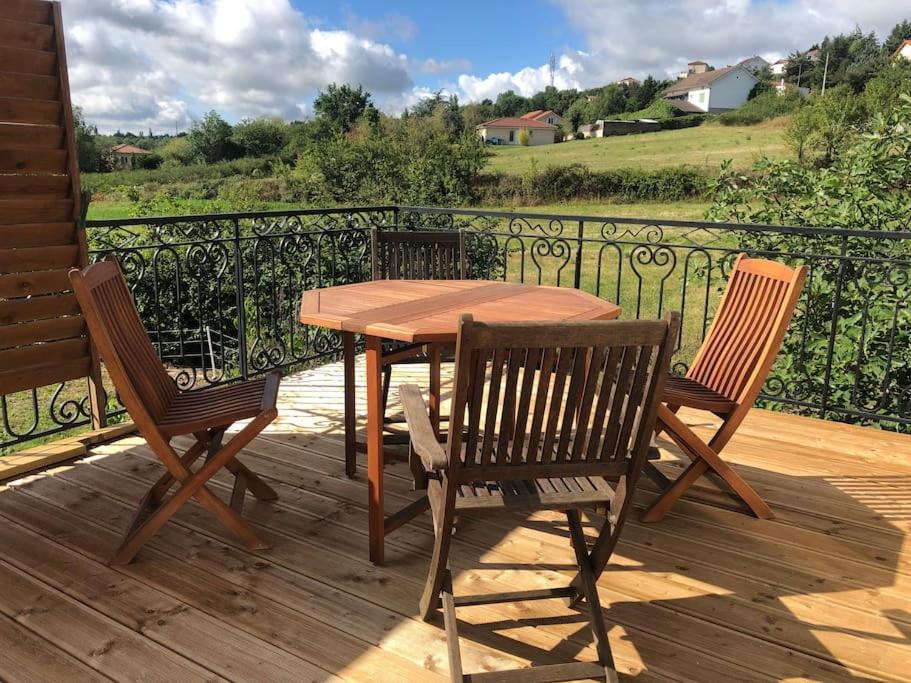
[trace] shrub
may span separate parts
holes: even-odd
[[[722,125],[733,126],[755,125],[769,119],[790,114],[801,106],[802,98],[795,92],[787,92],[780,96],[777,91],[766,91],[749,100],[738,109],[721,114],[717,119]]]
[[[911,322],[907,306],[911,290],[907,263],[911,258],[910,240],[868,240],[854,237],[845,246],[857,259],[822,258],[813,260],[804,304],[793,327],[801,332],[787,336],[776,371],[776,382],[800,392],[803,386],[815,390],[826,373],[826,353],[816,352],[835,340],[828,390],[833,406],[897,414],[907,407],[907,387],[911,385]],[[714,202],[708,216],[716,220],[885,231],[906,231],[911,213],[911,97],[904,95],[903,104],[890,112],[875,115],[859,136],[841,139],[831,167],[805,166],[795,162],[762,160],[754,167],[754,176],[749,183],[727,165],[711,189]],[[763,233],[736,233],[743,248],[794,254],[814,254],[827,247],[825,238],[796,234],[775,236],[773,244]]]
[[[548,166],[543,171],[527,173],[522,177],[506,174],[484,176],[481,188],[483,199],[488,202],[551,203],[581,199],[588,200],[599,200],[609,198],[631,201],[651,200],[674,201],[702,196],[707,188],[708,178],[695,170],[683,167],[650,171],[635,169],[626,169],[596,172],[581,164],[564,166]]]
[[[528,146],[530,142],[530,134],[528,130],[523,128],[519,131],[518,140],[520,145],[524,146]]]
[[[619,120],[636,120],[644,118],[657,120],[672,119],[679,116],[681,112],[667,101],[663,99],[659,98],[647,107],[638,111],[619,114],[611,118]]]
[[[674,130],[699,126],[711,118],[709,114],[689,114],[674,118],[664,119],[660,121],[662,130]]]

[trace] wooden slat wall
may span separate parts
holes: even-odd
[[[66,275],[68,269],[86,264],[87,250],[77,225],[80,213],[80,189],[59,4],[45,0],[1,0],[0,5],[0,394],[8,394],[87,376],[97,372],[83,320]]]

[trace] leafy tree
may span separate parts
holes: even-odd
[[[104,161],[104,155],[98,140],[98,131],[96,126],[87,123],[81,108],[75,106],[73,109],[75,140],[80,171],[86,173],[103,171]]]
[[[510,117],[517,116],[530,110],[528,106],[528,101],[523,97],[510,90],[499,94],[494,105],[495,114],[499,117]]]
[[[216,163],[236,156],[236,147],[232,141],[232,127],[216,111],[210,111],[200,120],[194,123],[188,135],[189,146],[194,156],[198,156],[206,163]]]
[[[488,99],[479,103],[469,103],[462,108],[462,117],[465,130],[473,130],[478,125],[494,118],[495,114],[493,104]]]
[[[804,165],[807,152],[816,129],[816,111],[810,106],[798,109],[791,118],[783,134],[784,140],[796,154],[798,164]]]
[[[590,122],[595,120],[608,118],[617,114],[624,112],[626,107],[626,98],[623,86],[612,84],[602,89],[601,94],[589,105],[587,117]]]
[[[911,21],[907,20],[903,20],[894,26],[889,35],[883,43],[883,52],[887,57],[891,57],[903,41],[907,39],[911,39]]]
[[[904,59],[891,60],[873,79],[869,81],[864,92],[867,110],[871,112],[888,112],[900,104],[900,94],[905,93],[911,93],[911,61]]]
[[[806,299],[793,326],[801,332],[787,336],[775,370],[776,380],[801,391],[820,391],[820,378],[825,377],[827,353],[816,352],[827,348],[830,338],[835,340],[828,389],[831,402],[873,411],[898,413],[907,398],[901,395],[911,383],[911,339],[909,333],[907,303],[911,290],[907,265],[911,254],[907,240],[872,240],[853,238],[844,246],[862,258],[843,261],[830,257],[812,259],[813,274],[807,283]],[[908,231],[911,212],[911,97],[903,95],[895,109],[874,114],[859,135],[839,151],[832,166],[820,168],[784,160],[762,160],[754,166],[750,180],[726,166],[710,191],[714,201],[708,216],[713,220],[830,227],[876,231]],[[742,249],[809,255],[831,247],[829,240],[799,234],[776,235],[773,242],[764,233],[732,233],[740,236]]]
[[[576,99],[565,113],[564,116],[568,133],[575,134],[581,125],[586,122],[588,115],[588,100],[584,97],[580,97]]]
[[[171,162],[172,164],[189,165],[198,162],[199,158],[191,145],[190,141],[187,136],[181,136],[170,139],[166,144],[159,148],[159,153],[165,162]]]
[[[519,131],[518,140],[519,144],[523,146],[528,146],[530,143],[530,134],[527,128],[523,128]]]
[[[863,100],[855,95],[846,84],[826,90],[825,94],[814,97],[812,104],[816,132],[813,138],[813,145],[820,156],[819,162],[824,166],[832,164],[838,154],[846,148],[848,140],[855,134],[857,125],[863,121],[866,112]]]
[[[361,118],[368,114],[368,109],[376,111],[371,98],[371,94],[359,85],[355,88],[347,84],[339,86],[332,82],[325,91],[320,91],[314,101],[314,110],[318,117],[324,118],[337,129],[343,132],[349,132]],[[371,111],[370,118],[376,118]]]
[[[275,117],[261,117],[256,119],[247,119],[239,123],[234,127],[232,140],[245,156],[259,157],[279,154],[286,144],[288,136],[288,126],[282,119]]]

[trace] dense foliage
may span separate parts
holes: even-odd
[[[799,324],[803,335],[791,335],[786,342],[778,373],[790,387],[818,383],[825,375],[826,345],[834,339],[834,356],[829,383],[830,400],[837,405],[853,405],[882,412],[898,412],[902,403],[901,392],[911,385],[911,308],[911,241],[850,239],[826,242],[800,235],[787,235],[771,246],[760,232],[743,236],[741,246],[748,249],[768,249],[788,253],[830,253],[832,257],[812,259],[812,272]],[[902,94],[899,105],[887,112],[876,113],[853,135],[838,138],[830,166],[817,166],[791,161],[760,161],[749,178],[726,169],[712,187],[713,205],[709,217],[726,221],[801,225],[879,231],[907,231],[911,226],[911,97]],[[870,260],[844,261],[836,257],[841,249]],[[832,319],[838,321],[832,336]]]
[[[769,119],[793,113],[801,106],[802,98],[795,92],[788,92],[781,94],[773,90],[768,90],[749,100],[738,109],[721,114],[717,119],[722,125],[737,126],[758,124]]]

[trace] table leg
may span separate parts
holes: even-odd
[[[441,347],[433,343],[429,349],[429,413],[431,424],[438,440],[440,436],[440,420],[441,366]]]
[[[384,468],[383,441],[382,360],[381,338],[367,335],[366,340],[367,392],[367,446],[368,468],[368,508],[369,552],[370,560],[375,564],[382,564],[384,560],[385,517],[383,491],[383,472]]]
[[[357,460],[355,379],[355,347],[354,334],[349,332],[343,332],[344,382],[344,417],[345,455],[346,475],[350,478],[356,477]]]

